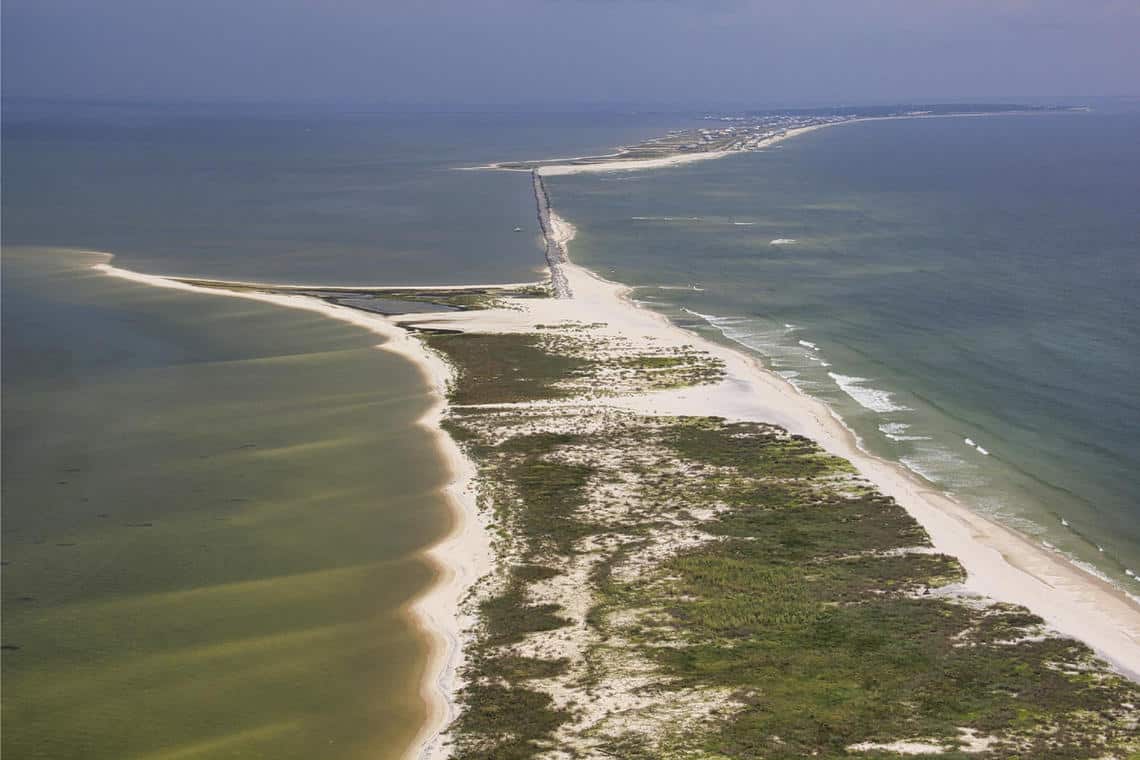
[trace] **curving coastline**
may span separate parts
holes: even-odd
[[[440,733],[455,716],[457,707],[451,697],[458,688],[458,672],[463,664],[462,638],[470,623],[460,611],[460,601],[476,581],[491,569],[492,557],[489,536],[475,506],[474,465],[440,425],[446,406],[446,390],[453,377],[452,369],[436,354],[430,351],[408,331],[384,316],[330,303],[309,295],[295,295],[288,291],[312,286],[265,286],[252,283],[201,281],[208,284],[193,284],[176,278],[146,274],[112,266],[113,254],[88,252],[102,259],[91,267],[107,275],[154,287],[247,299],[312,312],[365,329],[385,339],[377,348],[404,357],[420,371],[426,385],[431,388],[436,401],[416,423],[433,434],[439,452],[451,474],[444,491],[451,506],[454,523],[448,535],[424,554],[437,567],[437,580],[428,593],[414,602],[409,611],[431,644],[432,655],[425,665],[421,694],[430,715],[408,757],[428,757],[435,750]],[[472,286],[458,286],[452,289],[468,289]]]
[[[565,172],[552,165],[531,171],[536,205],[555,300],[512,300],[509,308],[446,314],[405,315],[400,321],[327,303],[311,296],[291,293],[309,286],[239,283],[253,290],[225,290],[230,283],[211,281],[194,282],[131,272],[103,263],[95,267],[108,274],[156,286],[232,295],[312,311],[368,329],[388,339],[382,348],[400,354],[418,365],[439,401],[420,422],[435,433],[438,447],[451,466],[454,479],[448,490],[457,522],[455,530],[429,553],[440,568],[440,582],[413,607],[426,634],[432,638],[434,651],[425,676],[424,695],[433,711],[415,753],[422,758],[446,756],[448,751],[438,738],[457,713],[458,672],[463,663],[463,638],[473,623],[472,614],[461,610],[460,600],[476,581],[494,568],[488,530],[479,520],[475,496],[475,465],[440,427],[447,409],[446,391],[455,378],[453,368],[403,328],[490,333],[520,333],[539,323],[592,321],[605,324],[595,334],[642,340],[673,348],[693,344],[724,362],[725,378],[717,384],[607,399],[608,405],[645,415],[677,416],[716,415],[726,419],[775,423],[817,442],[826,451],[850,460],[865,477],[906,509],[929,533],[936,549],[958,558],[969,575],[959,592],[981,594],[996,600],[1023,605],[1045,619],[1052,629],[1085,642],[1127,676],[1140,679],[1140,608],[1119,590],[1044,550],[1019,534],[970,511],[896,463],[877,458],[860,449],[853,435],[828,406],[801,393],[783,378],[765,370],[756,358],[697,336],[629,300],[629,290],[569,261],[568,246],[574,235],[573,226],[554,212],[542,177],[581,171],[606,171],[653,168],[721,156],[707,154],[662,162],[658,159],[571,167]]]

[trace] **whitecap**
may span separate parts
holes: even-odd
[[[975,447],[977,444],[970,438],[965,438],[964,441],[965,444],[971,447]]]
[[[695,311],[686,307],[682,307],[682,311],[710,322],[711,324],[714,319],[721,319],[713,315],[709,315],[698,312]]]
[[[785,238],[778,238],[770,241],[770,245],[789,245],[794,244],[797,242],[795,239]]]
[[[873,388],[863,387],[863,383],[869,382],[868,378],[849,376],[829,372],[828,374],[844,392],[860,405],[869,410],[881,413],[904,411],[909,411],[908,407],[894,403],[891,392]]]
[[[989,451],[981,446],[980,445],[976,447],[976,449],[979,453],[985,456],[989,456]]]
[[[799,345],[806,347],[812,350],[818,350],[818,346],[814,343],[803,340],[798,340]]]
[[[915,441],[923,441],[932,440],[931,436],[913,435],[904,434],[911,427],[908,423],[892,422],[879,425],[879,430],[889,439],[896,442]]]

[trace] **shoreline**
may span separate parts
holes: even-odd
[[[1015,529],[975,511],[901,463],[872,454],[861,446],[856,434],[833,408],[794,386],[791,382],[764,367],[761,359],[740,348],[728,347],[674,325],[666,316],[640,306],[629,296],[633,288],[609,280],[568,260],[566,248],[572,234],[561,242],[563,266],[620,290],[619,297],[633,309],[652,313],[670,328],[698,338],[703,348],[716,355],[716,349],[726,350],[748,361],[761,380],[757,385],[775,385],[786,400],[800,399],[817,408],[809,412],[813,424],[805,425],[794,415],[786,417],[775,405],[728,403],[740,416],[724,415],[729,419],[774,422],[815,441],[828,451],[851,461],[886,494],[894,496],[931,535],[936,547],[962,560],[970,576],[963,589],[1001,601],[1023,605],[1046,620],[1055,630],[1085,642],[1131,679],[1140,683],[1140,600],[1097,570],[1061,553],[1050,551]],[[650,170],[721,158],[744,151],[714,151],[647,159],[620,160],[626,149],[614,154],[619,160],[588,164],[546,164],[534,167],[536,195],[541,192],[555,224],[574,227],[553,212],[541,177],[603,172]],[[761,142],[762,148],[817,129],[853,123],[907,119],[935,119],[996,116],[1041,115],[1035,111],[988,113],[916,114],[858,118],[794,129]],[[1064,589],[1070,603],[1063,612],[1055,608],[1049,592]],[[1017,589],[1018,580],[1008,576],[1010,568],[1029,577],[1035,584]],[[1086,614],[1099,621],[1101,628],[1088,635]],[[701,413],[700,405],[674,413],[692,415]],[[1122,629],[1114,630],[1113,617],[1128,621]],[[1082,587],[1087,585],[1100,592],[1090,598]],[[645,406],[630,405],[629,409],[647,413]],[[983,553],[974,552],[974,543],[982,543]],[[569,284],[578,278],[559,273]],[[570,160],[603,159],[611,156],[596,156]],[[969,562],[960,552],[970,552]]]
[[[314,297],[243,290],[226,290],[224,281],[210,281],[210,286],[190,284],[177,278],[146,274],[112,266],[113,254],[84,251],[106,259],[90,267],[106,275],[146,285],[209,295],[242,298],[312,312],[362,328],[386,339],[375,347],[402,357],[415,366],[436,401],[415,424],[430,432],[448,473],[448,483],[442,489],[451,509],[453,523],[447,534],[423,553],[436,572],[435,581],[427,593],[410,603],[408,610],[420,632],[426,637],[432,652],[424,667],[424,676],[419,691],[428,711],[427,720],[405,757],[424,758],[432,756],[441,734],[458,712],[453,696],[458,688],[458,672],[463,663],[462,639],[469,623],[461,612],[460,601],[474,583],[493,568],[490,537],[475,505],[475,465],[440,425],[447,407],[446,390],[453,374],[450,366],[409,332],[382,315],[331,304]],[[281,290],[308,289],[312,286],[282,286]],[[477,286],[454,286],[432,290],[472,288]]]
[[[622,406],[644,414],[700,415],[713,414],[734,421],[757,421],[777,424],[816,442],[825,450],[850,462],[886,495],[891,496],[928,531],[936,549],[957,558],[969,573],[963,591],[1026,607],[1060,633],[1084,642],[1123,674],[1140,683],[1140,606],[1122,589],[1069,561],[1038,546],[1028,537],[969,509],[902,465],[862,450],[851,430],[831,407],[794,387],[790,382],[765,368],[759,359],[671,324],[666,316],[637,305],[628,297],[632,288],[608,281],[589,270],[571,263],[569,279],[580,288],[587,278],[608,289],[626,307],[661,321],[662,329],[679,332],[692,343],[727,362],[729,382],[737,387],[691,388],[676,392],[673,399],[642,397]]]
[[[928,531],[936,548],[958,558],[968,573],[964,591],[1027,607],[1059,632],[1084,642],[1129,678],[1140,683],[1140,606],[1123,590],[1062,557],[1048,552],[1015,530],[987,518],[940,491],[900,464],[868,453],[859,446],[855,435],[831,407],[795,388],[790,382],[763,367],[759,359],[674,325],[666,316],[637,305],[630,297],[631,287],[612,282],[567,259],[559,267],[574,293],[574,301],[585,304],[579,311],[598,321],[618,322],[618,334],[655,328],[655,339],[693,344],[726,362],[728,378],[713,388],[699,387],[612,401],[617,406],[645,414],[688,416],[711,414],[729,419],[774,423],[813,440],[825,450],[848,460],[886,495],[891,496]],[[551,211],[551,226],[564,251],[574,237],[574,226]]]

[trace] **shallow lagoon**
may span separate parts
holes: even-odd
[[[424,381],[405,360],[376,349],[378,336],[316,315],[237,299],[151,288],[93,272],[88,266],[102,257],[40,249],[4,252],[4,612],[5,756],[56,758],[251,756],[280,757],[396,757],[413,737],[426,711],[418,695],[426,646],[407,612],[408,603],[432,584],[435,571],[418,553],[448,532],[451,516],[438,491],[447,477],[427,432],[413,424],[430,404]]]

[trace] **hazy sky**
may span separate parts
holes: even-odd
[[[1140,0],[464,0],[3,0],[3,93],[21,96],[116,98],[235,98],[437,103],[629,102],[671,104],[843,102],[972,97],[1138,94],[1140,85]]]

